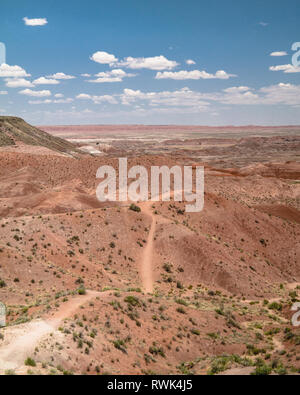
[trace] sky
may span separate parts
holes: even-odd
[[[0,89],[0,115],[18,115],[34,125],[93,124],[164,124],[217,125],[285,125],[300,124],[300,0],[143,0],[67,0],[0,0]]]

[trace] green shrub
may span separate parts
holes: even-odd
[[[186,313],[184,309],[185,308],[179,307],[175,310],[179,313],[184,314]]]
[[[123,300],[127,303],[132,306],[139,306],[140,304],[140,302],[138,298],[134,296],[128,296]]]
[[[113,343],[115,348],[116,348],[124,353],[126,353],[126,346],[124,340],[119,339],[119,340],[114,341]]]
[[[0,288],[2,288],[6,287],[6,284],[4,280],[0,279]]]
[[[29,366],[34,367],[36,366],[36,363],[32,358],[28,357],[25,361],[25,366]]]
[[[208,372],[209,375],[212,375],[217,374],[224,371],[228,369],[234,364],[236,364],[244,366],[251,366],[252,364],[251,360],[247,358],[241,358],[240,356],[236,355],[224,355],[216,357],[215,357]]]
[[[163,268],[167,273],[171,273],[172,271],[171,265],[167,263],[166,262],[163,266]]]
[[[179,304],[186,306],[188,306],[188,304],[185,300],[181,299],[176,299],[176,303]]]
[[[282,309],[282,304],[276,302],[272,302],[274,303],[269,304],[268,308],[272,310],[281,311]]]
[[[12,369],[7,370],[5,371],[5,375],[12,376],[12,375],[16,375],[15,371]]]
[[[149,348],[149,352],[153,355],[159,355],[163,357],[164,359],[165,357],[165,353],[162,347],[157,347],[154,345],[150,347]]]
[[[77,291],[79,295],[85,295],[86,294],[86,290],[84,286],[82,284],[78,289]]]
[[[252,374],[253,375],[263,376],[270,375],[272,371],[272,368],[269,366],[263,363],[258,365],[255,370]]]
[[[131,210],[137,212],[141,212],[141,208],[138,206],[134,204],[131,204],[129,208]]]

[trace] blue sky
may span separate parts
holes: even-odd
[[[293,65],[292,58],[300,47],[292,52],[292,44],[300,41],[300,0],[212,0],[208,1],[196,0],[112,0],[108,1],[96,0],[74,1],[1,0],[0,11],[0,41],[6,45],[6,63],[0,66],[0,114],[18,115],[34,124],[63,124],[122,123],[228,125],[262,124],[267,125],[300,124],[300,54]]]

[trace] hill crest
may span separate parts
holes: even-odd
[[[0,116],[0,147],[9,146],[13,146],[20,142],[27,145],[36,146],[40,146],[45,147],[53,151],[65,153],[73,153],[78,152],[75,146],[71,143],[59,137],[53,136],[48,133],[41,130],[29,124],[22,119],[18,117],[10,116]]]

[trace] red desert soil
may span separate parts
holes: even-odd
[[[93,299],[99,295],[104,296],[107,294],[93,291],[87,291],[86,295],[79,297],[79,296],[66,303],[50,317],[44,320],[37,320],[33,321],[28,324],[20,324],[15,332],[14,327],[10,335],[12,339],[6,340],[0,349],[0,373],[4,373],[8,369],[15,369],[22,370],[26,358],[33,353],[36,347],[43,338],[53,332],[56,331],[63,320],[69,317],[81,306],[85,303]]]
[[[152,264],[153,260],[154,242],[154,236],[156,228],[156,219],[151,210],[149,206],[151,203],[148,202],[143,204],[143,211],[145,214],[150,216],[152,221],[151,224],[145,248],[143,254],[141,264],[141,277],[144,290],[148,293],[153,293],[153,271]]]
[[[112,154],[96,157],[84,155],[75,158],[45,153],[15,152],[0,152],[0,299],[8,308],[8,326],[0,331],[0,370],[3,374],[11,368],[20,373],[61,374],[86,374],[217,373],[225,371],[249,374],[263,365],[272,366],[272,373],[299,373],[299,328],[291,326],[292,304],[299,299],[300,265],[299,182],[300,166],[298,161],[279,162],[277,156],[263,165],[248,158],[242,166],[220,166],[173,152],[171,148],[164,155],[130,155],[129,166],[141,164],[148,168],[152,165],[205,164],[205,207],[201,213],[186,213],[184,202],[154,202],[138,203],[142,212],[129,210],[129,204],[101,203],[96,199],[95,190],[99,181],[95,177],[98,166],[110,164],[118,168],[118,158]],[[30,367],[23,365],[27,357],[34,359],[36,366]],[[86,295],[77,295],[84,288],[89,290]]]

